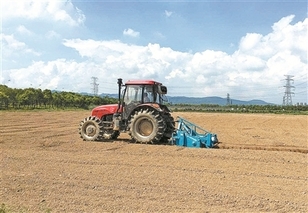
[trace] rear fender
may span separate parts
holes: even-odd
[[[165,105],[161,105],[161,109],[166,112],[171,112],[171,110]]]

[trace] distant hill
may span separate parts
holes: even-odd
[[[193,97],[187,97],[181,96],[171,97],[172,96],[168,97],[169,102],[175,104],[212,104],[225,105],[227,104],[227,100],[228,99],[215,96],[209,97],[199,97],[201,98]],[[255,100],[245,101],[233,99],[231,99],[231,104],[234,105],[268,105],[272,103],[268,103],[262,100]]]
[[[215,96],[209,97],[194,97],[176,96],[167,96],[169,103],[176,104],[212,104],[225,105],[227,104],[227,100],[228,99]],[[255,100],[245,101],[233,99],[231,101],[232,106],[233,105],[271,105],[271,103],[266,102],[262,100]],[[108,94],[102,93],[100,96],[102,97],[107,96],[115,98],[119,98],[117,94]]]

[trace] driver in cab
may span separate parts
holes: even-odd
[[[148,93],[144,93],[143,103],[144,101],[144,103],[149,102],[150,102],[150,100],[148,96]]]

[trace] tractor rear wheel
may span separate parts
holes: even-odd
[[[170,113],[165,113],[164,115],[164,119],[166,124],[166,128],[163,136],[161,142],[164,143],[168,143],[173,134],[175,130],[175,123],[174,119],[171,115]]]
[[[152,144],[158,143],[163,136],[164,132],[166,128],[166,125],[160,113],[154,110],[144,109],[143,109],[139,111],[136,111],[134,115],[133,114],[129,122],[129,133],[133,139],[137,142],[144,143],[154,143]]]
[[[89,141],[98,141],[102,139],[103,131],[104,131],[103,126],[103,125],[100,119],[94,116],[92,116],[85,118],[80,124],[79,131],[80,137],[84,139],[82,140]]]

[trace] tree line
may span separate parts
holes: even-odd
[[[201,104],[197,105],[187,104],[172,104],[168,107],[173,111],[184,111],[213,112],[224,112],[245,113],[281,113],[285,114],[289,113],[294,114],[308,114],[308,106],[307,104],[297,105],[291,105],[287,106],[279,105],[229,105],[207,104]]]
[[[31,88],[21,89],[11,88],[5,85],[0,85],[0,109],[24,109],[47,108],[75,108],[88,109],[94,106],[106,104],[117,103],[117,99],[108,96],[104,97],[84,95],[78,93],[61,91],[61,92],[56,91],[52,91],[48,89],[43,90],[39,89]]]
[[[72,108],[91,109],[99,105],[117,103],[117,99],[107,96],[103,97],[86,95],[72,92],[64,92],[52,91],[48,89],[43,90],[39,89],[31,88],[22,89],[10,88],[8,86],[0,84],[0,110],[15,109],[35,109],[39,108],[44,109],[52,108],[59,109]],[[294,105],[290,106],[272,105],[226,105],[224,106],[216,104],[201,104],[197,105],[191,104],[175,104],[167,103],[168,107],[173,111],[188,111],[211,112],[237,112],[244,113],[242,112],[255,113],[289,113],[308,114],[308,105]]]

